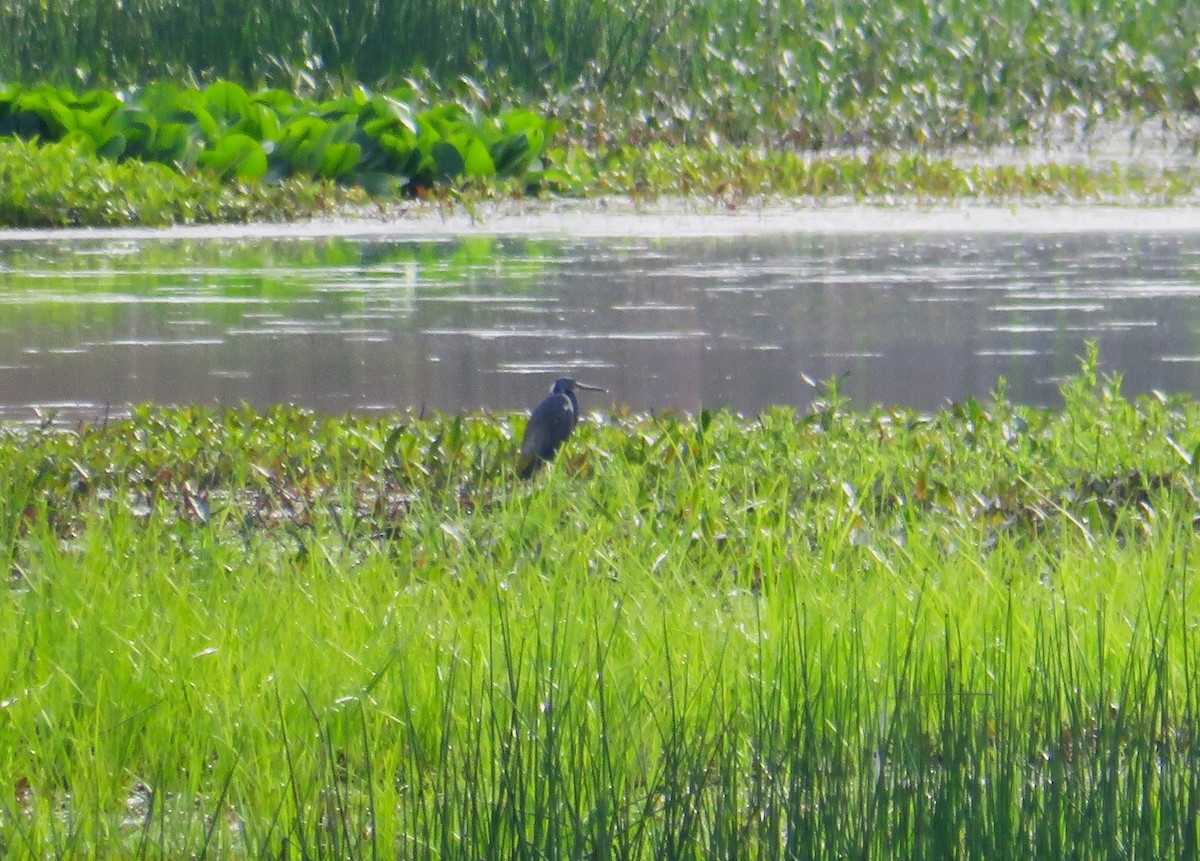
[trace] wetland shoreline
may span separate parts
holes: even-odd
[[[460,235],[537,236],[601,238],[628,236],[663,238],[752,236],[794,233],[833,234],[902,233],[1057,234],[1149,232],[1192,233],[1200,231],[1200,205],[1152,206],[1109,204],[1079,204],[952,205],[828,203],[805,201],[728,209],[693,199],[641,204],[621,197],[583,200],[509,201],[467,207],[418,204],[381,215],[357,211],[336,218],[276,223],[181,225],[166,227],[31,229],[0,229],[0,242],[67,240],[289,239],[352,237],[434,239]]]

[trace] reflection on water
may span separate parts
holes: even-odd
[[[608,388],[606,399],[637,410],[725,406],[749,413],[773,403],[805,404],[815,395],[806,378],[824,380],[848,373],[843,389],[859,403],[882,402],[930,408],[971,395],[985,397],[1003,375],[1014,400],[1053,405],[1061,379],[1075,370],[1086,340],[1098,340],[1106,368],[1123,371],[1128,391],[1200,392],[1200,235],[829,235],[569,241],[488,236],[438,241],[352,239],[24,242],[0,243],[0,414],[28,419],[35,404],[86,416],[140,402],[258,404],[289,400],[325,410],[526,408],[562,372]]]

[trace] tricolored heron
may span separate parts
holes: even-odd
[[[598,391],[602,392],[606,389],[580,383],[570,378],[560,378],[553,384],[550,395],[535,407],[526,426],[518,463],[518,475],[522,478],[528,478],[544,463],[552,460],[561,446],[574,430],[579,416],[579,405],[575,394],[576,390]]]

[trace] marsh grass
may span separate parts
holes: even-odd
[[[991,202],[1038,201],[1169,203],[1195,196],[1198,172],[1187,166],[1149,168],[1144,165],[1036,163],[980,165],[924,153],[873,153],[869,155],[817,155],[784,149],[770,150],[742,147],[677,146],[655,142],[643,147],[625,146],[592,155],[581,149],[571,149],[555,155],[578,179],[578,188],[591,195],[618,194],[638,199],[678,196],[735,207],[767,200],[855,200],[875,203],[979,200]]]
[[[240,6],[173,0],[130,0],[126,2],[10,0],[0,5],[0,81],[112,84],[127,86],[164,78],[220,78],[311,91],[338,81],[387,82],[428,77],[443,84],[463,78],[468,89],[549,97],[572,123],[583,116],[593,137],[636,143],[650,136],[694,144],[740,142],[807,149],[873,143],[920,145],[974,141],[1036,141],[1065,122],[1086,131],[1105,118],[1173,118],[1197,111],[1200,76],[1195,60],[1200,8],[1188,0],[1015,3],[830,0],[702,0],[551,0],[544,2],[433,0],[399,3],[266,0]]]
[[[5,138],[0,143],[0,224],[4,227],[112,227],[302,219],[328,214],[339,205],[361,204],[366,196],[325,182],[289,180],[279,184],[223,184],[215,176],[202,173],[180,174],[165,166],[133,160],[120,163],[95,156],[76,142],[44,144]]]
[[[106,427],[6,428],[0,450],[12,502],[2,518],[13,573],[0,606],[0,843],[8,857],[595,858],[1185,858],[1195,851],[1200,765],[1196,649],[1196,403],[1163,398],[1127,399],[1091,356],[1055,412],[973,401],[932,415],[851,407],[833,390],[806,415],[778,408],[749,421],[732,415],[592,418],[535,482],[514,482],[513,453],[519,418],[333,419],[283,407],[266,412],[147,409]]]
[[[1069,164],[975,165],[923,154],[817,155],[739,147],[719,149],[654,143],[644,147],[625,146],[593,152],[576,145],[555,148],[547,155],[565,180],[556,190],[581,197],[627,196],[636,201],[681,197],[707,205],[734,208],[784,200],[852,200],[877,204],[976,200],[990,203],[1011,201],[1091,203],[1168,204],[1194,199],[1198,182],[1196,168]],[[320,217],[405,216],[415,204],[407,198],[371,197],[361,188],[293,178],[276,185],[257,183],[225,183],[203,172],[178,174],[161,165],[129,161],[118,163],[100,159],[68,141],[48,145],[12,140],[0,143],[0,181],[9,193],[0,197],[0,225],[11,227],[93,227],[296,220]],[[491,178],[448,184],[426,195],[426,202],[475,214],[485,203],[538,193],[514,181]]]

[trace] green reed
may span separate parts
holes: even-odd
[[[1086,130],[1101,118],[1163,116],[1196,111],[1200,81],[1193,53],[1200,30],[1200,8],[1186,0],[1147,3],[1107,0],[1092,4],[901,0],[886,3],[784,0],[682,2],[678,0],[552,0],[545,2],[430,0],[403,3],[270,0],[245,6],[160,0],[125,2],[8,0],[0,6],[0,81],[142,83],[166,77],[214,77],[308,89],[339,79],[375,83],[425,75],[446,83],[468,74],[475,92],[550,94],[570,119],[586,120],[591,136],[629,141],[665,135],[691,142],[723,140],[806,147],[886,142],[916,145],[974,140],[1032,140],[1066,122]]]
[[[681,4],[676,0],[646,0],[619,4],[604,0],[553,0],[547,3],[464,2],[452,0],[412,3],[361,2],[335,3],[276,0],[236,8],[210,3],[189,4],[167,0],[138,0],[121,8],[80,0],[54,8],[23,0],[0,6],[0,22],[10,26],[11,52],[0,76],[73,77],[77,64],[105,79],[138,80],[175,73],[208,73],[244,81],[275,80],[288,84],[334,74],[365,81],[395,80],[423,67],[448,77],[485,67],[513,77],[525,86],[538,87],[547,82],[559,85],[579,79],[601,56],[613,63],[633,64],[646,53]]]
[[[0,451],[8,484],[2,515],[12,574],[0,604],[0,843],[8,857],[617,858],[1185,858],[1195,850],[1199,771],[1194,456],[1200,445],[1195,402],[1123,397],[1118,380],[1098,375],[1093,355],[1054,412],[975,401],[929,416],[891,410],[852,410],[833,390],[808,413],[589,420],[552,467],[527,484],[513,480],[514,421],[502,416],[390,420],[318,417],[298,410],[142,410],[130,420],[92,427],[6,428]]]

